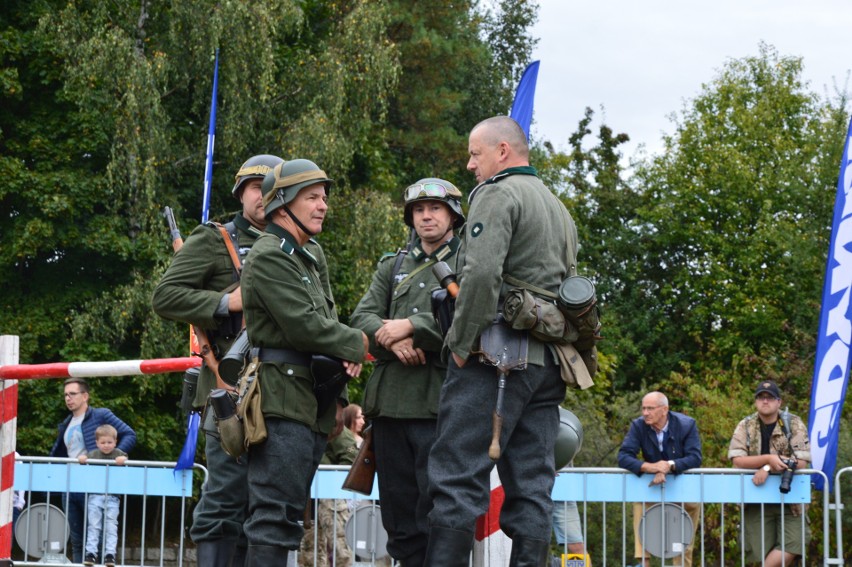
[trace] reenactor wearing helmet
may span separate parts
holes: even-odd
[[[368,347],[367,338],[362,331],[339,323],[326,273],[322,275],[317,257],[307,247],[311,237],[321,232],[327,209],[328,191],[333,181],[314,163],[302,158],[278,164],[264,179],[262,186],[263,204],[268,224],[246,259],[242,277],[242,295],[248,335],[253,348],[251,356],[260,362],[256,378],[261,394],[261,407],[267,438],[249,447],[248,472],[249,516],[244,526],[249,545],[247,566],[284,565],[288,551],[298,549],[303,535],[302,519],[309,496],[309,488],[326,446],[327,436],[335,427],[336,407],[333,403],[321,412],[314,392],[315,378],[311,371],[312,355],[324,355],[340,359],[345,372],[350,377],[359,375]],[[345,404],[345,388],[340,394]]]
[[[441,393],[436,438],[428,462],[432,507],[426,565],[444,567],[467,566],[473,543],[476,518],[486,512],[489,503],[490,475],[496,463],[505,496],[499,526],[512,540],[510,567],[543,566],[550,550],[552,501],[551,494],[555,478],[554,447],[559,427],[559,407],[567,391],[550,346],[523,331],[513,331],[499,322],[503,301],[512,287],[555,295],[565,277],[576,273],[577,238],[575,225],[564,205],[546,188],[530,165],[527,138],[518,124],[509,117],[497,116],[477,124],[470,133],[468,170],[474,173],[478,183],[469,196],[470,206],[459,252],[460,278],[454,318],[444,343],[452,355]],[[499,456],[488,450],[492,435],[492,416],[497,405],[500,376],[495,365],[487,364],[481,358],[500,359],[505,352],[526,366],[510,370],[502,390],[502,432],[499,437]]]
[[[449,181],[428,177],[417,182],[404,190],[404,221],[414,232],[410,251],[387,255],[380,260],[369,289],[352,314],[351,324],[365,331],[370,340],[370,352],[378,361],[366,385],[363,408],[365,416],[371,419],[383,525],[388,533],[387,551],[404,567],[420,567],[424,563],[428,534],[428,513],[432,506],[428,496],[427,459],[435,438],[438,401],[447,365],[440,358],[443,338],[431,312],[430,296],[437,283],[430,269],[437,261],[446,261],[454,268],[459,240],[454,234],[465,222],[461,206],[462,193]]]
[[[239,275],[234,265],[223,234],[212,222],[195,228],[173,260],[153,293],[153,308],[160,317],[190,324],[206,332],[217,358],[225,354],[242,327],[242,299],[239,287]],[[245,556],[245,542],[243,527],[247,509],[246,466],[230,457],[222,450],[214,427],[207,426],[205,452],[209,476],[194,514],[190,535],[197,547],[198,564],[213,567],[242,566]],[[237,172],[232,193],[242,204],[242,211],[224,226],[241,261],[267,226],[262,204],[261,184],[266,173],[282,162],[281,158],[270,155],[257,155],[247,160]],[[215,374],[205,364],[200,371],[194,406],[198,408],[206,407],[210,391],[218,387]]]

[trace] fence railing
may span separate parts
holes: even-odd
[[[774,474],[759,488],[751,482],[754,471],[737,469],[698,469],[669,478],[665,484],[649,486],[651,475],[637,476],[618,468],[576,468],[560,470],[553,493],[555,503],[577,502],[585,546],[595,566],[634,564],[634,502],[642,516],[641,541],[651,556],[650,566],[676,564],[686,558],[689,536],[695,533],[691,550],[694,565],[743,565],[747,562],[741,541],[747,529],[762,529],[744,525],[742,514],[745,505],[759,506],[762,526],[764,516],[784,505],[811,503],[812,494],[822,499],[820,518],[811,517],[810,527],[823,557],[803,556],[801,565],[844,565],[842,528],[842,484],[852,470],[852,466],[837,472],[834,504],[830,505],[828,493],[811,492],[810,470],[797,471],[788,493],[779,492],[780,477]],[[42,548],[15,561],[15,565],[59,565],[68,552],[67,527],[61,526],[58,543],[52,545],[46,523],[52,521],[49,506],[60,510],[66,492],[121,495],[121,519],[118,565],[195,566],[193,546],[186,536],[193,494],[197,496],[207,470],[173,472],[174,463],[130,461],[121,467],[107,461],[82,466],[72,459],[21,457],[15,467],[15,490],[27,490],[27,509],[43,511],[35,525],[20,522],[15,531],[18,541],[35,539]],[[309,530],[300,552],[291,554],[288,564],[305,566],[322,565],[323,556],[346,558],[354,565],[391,566],[385,551],[386,535],[381,525],[377,489],[369,496],[356,495],[341,488],[348,469],[344,466],[320,466],[311,490],[315,511],[314,527],[325,521],[329,531],[324,537],[318,529]],[[487,544],[479,557],[471,556],[472,565],[500,566],[502,554],[490,554]],[[699,513],[693,525],[679,505],[696,502]],[[836,541],[831,542],[831,520],[836,524]],[[805,531],[806,515],[794,529]],[[173,560],[166,556],[171,548],[175,551]]]
[[[197,463],[193,469],[174,471],[175,462],[137,461],[129,460],[123,465],[116,465],[114,461],[90,459],[86,465],[80,465],[76,459],[37,457],[17,457],[15,467],[15,491],[26,491],[24,508],[14,527],[14,536],[22,552],[15,565],[67,564],[67,556],[71,556],[69,538],[71,529],[64,512],[71,494],[82,494],[84,503],[89,497],[119,496],[120,522],[117,532],[116,560],[119,565],[164,565],[167,560],[167,549],[176,544],[177,565],[181,565],[184,554],[187,512],[194,493],[198,494],[207,477],[207,470]],[[87,509],[84,505],[82,531],[84,544],[90,521]],[[99,555],[103,557],[105,541],[100,538]]]

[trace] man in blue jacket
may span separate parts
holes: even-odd
[[[107,424],[112,425],[118,433],[118,442],[116,447],[126,453],[130,452],[135,445],[136,435],[133,429],[113,414],[109,409],[89,407],[89,387],[87,381],[81,378],[68,378],[64,384],[64,397],[67,408],[71,412],[59,426],[58,437],[50,453],[51,457],[68,457],[76,459],[80,455],[97,449],[95,431],[100,425]],[[85,493],[66,493],[63,500],[70,531],[73,559],[76,564],[83,561],[84,527],[86,504]]]
[[[642,401],[642,416],[632,421],[629,431],[622,444],[618,454],[618,465],[640,476],[644,473],[654,474],[651,484],[658,485],[665,482],[668,474],[679,474],[689,469],[701,467],[702,458],[701,444],[695,420],[683,414],[671,411],[667,397],[659,391],[646,394]],[[635,556],[641,565],[647,565],[647,558],[640,539],[639,526],[643,513],[641,504],[637,503],[634,508]],[[693,544],[689,543],[682,556],[674,558],[674,565],[680,565],[681,557],[685,566],[691,566]],[[684,507],[693,521],[693,529],[698,523],[699,505],[694,503],[684,503]],[[641,450],[642,459],[637,458]]]

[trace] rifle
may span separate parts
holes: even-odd
[[[372,423],[363,431],[363,441],[358,453],[342,486],[343,489],[369,496],[372,494],[375,474],[376,470],[375,455],[373,445],[373,438]]]
[[[229,390],[233,390],[233,387],[227,385],[220,376],[218,371],[219,363],[216,358],[208,337],[204,330],[191,325],[191,330],[195,337],[198,347],[198,352],[192,352],[192,355],[201,357],[205,364],[209,367],[216,377],[217,388]],[[168,223],[174,252],[176,253],[183,247],[183,240],[178,229],[173,212],[170,207],[165,206],[163,214]]]

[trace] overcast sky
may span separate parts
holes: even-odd
[[[594,109],[597,126],[602,116],[611,129],[629,134],[632,140],[623,150],[631,158],[642,143],[651,154],[660,151],[662,134],[674,131],[669,115],[682,109],[684,102],[697,95],[703,83],[709,83],[728,60],[758,55],[760,40],[774,46],[781,56],[803,56],[805,77],[811,90],[823,96],[826,88],[833,92],[835,82],[843,89],[852,63],[852,0],[721,0],[709,1],[617,0],[538,0],[541,9],[532,35],[541,39],[532,57],[541,61],[536,92],[532,133],[535,138],[550,140],[557,148],[566,149],[568,136],[574,131],[586,107]]]

